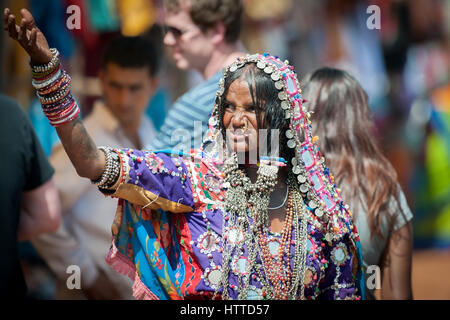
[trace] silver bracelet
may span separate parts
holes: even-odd
[[[57,66],[58,66],[60,62],[59,55],[59,51],[55,48],[51,48],[50,51],[52,54],[52,58],[50,62],[46,64],[40,65],[32,65],[32,71],[35,73],[44,73],[49,71],[53,69]]]
[[[99,188],[106,189],[110,188],[117,180],[119,176],[120,172],[120,160],[117,154],[109,147],[102,147],[97,148],[104,152],[106,158],[105,169],[101,177],[97,180],[91,182],[99,187]]]

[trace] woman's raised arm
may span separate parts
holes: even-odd
[[[55,103],[51,104],[53,97],[48,98],[49,106],[46,115],[55,124],[57,132],[66,152],[79,175],[94,180],[98,180],[102,175],[105,170],[106,158],[104,152],[98,150],[95,144],[86,131],[82,122],[78,116],[78,107],[75,101],[68,107],[61,111],[62,107],[58,105],[55,108]],[[45,37],[35,24],[34,18],[28,10],[21,9],[22,19],[18,27],[15,16],[11,14],[10,10],[6,7],[3,18],[4,30],[8,32],[10,37],[15,40],[23,47],[30,57],[32,65],[45,65],[50,63],[54,58],[54,54],[50,49]],[[70,93],[69,88],[70,77],[63,78],[64,73],[60,80],[55,74],[55,77],[59,82],[60,87],[66,83],[67,97]],[[49,91],[53,88],[47,90],[46,83],[42,80],[37,86]],[[72,112],[73,117],[64,116],[64,112],[68,113]],[[46,98],[41,97],[41,101]]]

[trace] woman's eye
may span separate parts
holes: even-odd
[[[227,111],[234,111],[234,109],[235,109],[233,105],[227,104],[224,105],[224,110]]]

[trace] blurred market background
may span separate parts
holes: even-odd
[[[400,182],[414,215],[413,295],[415,299],[450,299],[450,0],[385,0],[381,1],[345,0],[246,0],[242,41],[249,52],[269,52],[289,60],[295,67],[300,77],[324,65],[335,66],[352,72],[368,93],[384,151],[398,172]],[[96,76],[99,69],[99,57],[106,42],[117,34],[132,35],[143,34],[153,39],[163,56],[160,74],[160,86],[147,111],[159,129],[172,102],[182,93],[199,81],[199,74],[178,71],[162,44],[164,33],[161,23],[164,9],[161,1],[150,0],[0,0],[1,9],[8,6],[18,17],[20,7],[29,8],[35,17],[38,25],[47,37],[51,46],[59,48],[65,65],[73,79],[72,88],[82,107],[83,117],[89,113],[93,102],[101,94]],[[32,87],[27,55],[1,31],[0,36],[1,73],[0,91],[18,100],[27,111],[47,154],[58,138],[42,114]],[[21,256],[31,299],[52,299],[54,292],[54,277],[29,242],[21,243]],[[65,24],[70,15],[66,11],[70,5],[80,6],[82,15],[80,29],[69,30]],[[366,12],[370,4],[380,7],[381,29],[369,29],[367,22],[373,12]]]

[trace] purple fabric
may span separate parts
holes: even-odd
[[[166,154],[160,153],[156,154],[145,152],[125,149],[122,154],[127,156],[130,169],[127,183],[133,184],[171,201],[181,203],[194,209],[194,211],[177,214],[183,214],[186,220],[187,228],[191,238],[192,251],[191,256],[200,266],[201,272],[210,267],[210,260],[206,254],[199,249],[198,244],[203,234],[208,231],[208,223],[211,231],[218,235],[219,242],[216,250],[211,251],[212,259],[216,265],[222,265],[222,253],[217,249],[223,245],[222,234],[223,213],[220,208],[205,209],[205,205],[194,201],[189,173],[186,165],[189,160],[178,157],[174,158]],[[324,234],[318,231],[308,222],[307,227],[308,232],[306,266],[312,281],[305,288],[305,298],[336,299],[354,298],[355,292],[355,284],[353,274],[353,259],[356,259],[350,249],[350,241],[347,235],[338,242],[331,245],[324,239]],[[345,246],[347,255],[344,264],[340,266],[336,266],[332,258],[333,249],[338,248],[338,245]],[[202,278],[195,289],[195,291],[215,292]],[[238,285],[238,276],[231,271],[229,275],[229,284]],[[238,295],[237,290],[228,288],[230,298],[236,299]],[[250,284],[259,289],[263,286],[250,276]],[[295,253],[295,246],[291,244],[290,249],[292,257]],[[261,258],[257,254],[256,263],[261,264]],[[244,252],[243,256],[247,256],[247,249],[244,244]],[[334,288],[336,283],[343,288]],[[194,165],[192,167],[200,169],[200,165]],[[292,240],[296,232],[292,229]],[[291,268],[293,268],[293,258],[291,258]],[[203,217],[202,209],[206,214],[206,218]],[[340,272],[340,276],[337,276],[337,268]],[[196,188],[203,188],[197,184]],[[179,228],[186,228],[186,226],[179,226]],[[159,165],[154,164],[160,161]]]
[[[173,159],[168,155],[163,153],[159,153],[155,156],[160,159],[164,164],[163,166],[158,166],[154,169],[159,169],[158,174],[153,173],[151,169],[147,165],[145,160],[152,156],[154,154],[138,150],[132,150],[124,149],[125,152],[130,151],[128,162],[130,168],[129,175],[130,181],[127,183],[136,185],[159,196],[159,197],[188,206],[193,207],[192,192],[191,185],[187,176],[187,169],[185,163],[180,159],[180,165],[177,167],[174,163]],[[172,172],[186,175],[186,178],[183,183],[180,178],[171,174]],[[142,160],[137,161],[138,158]]]

